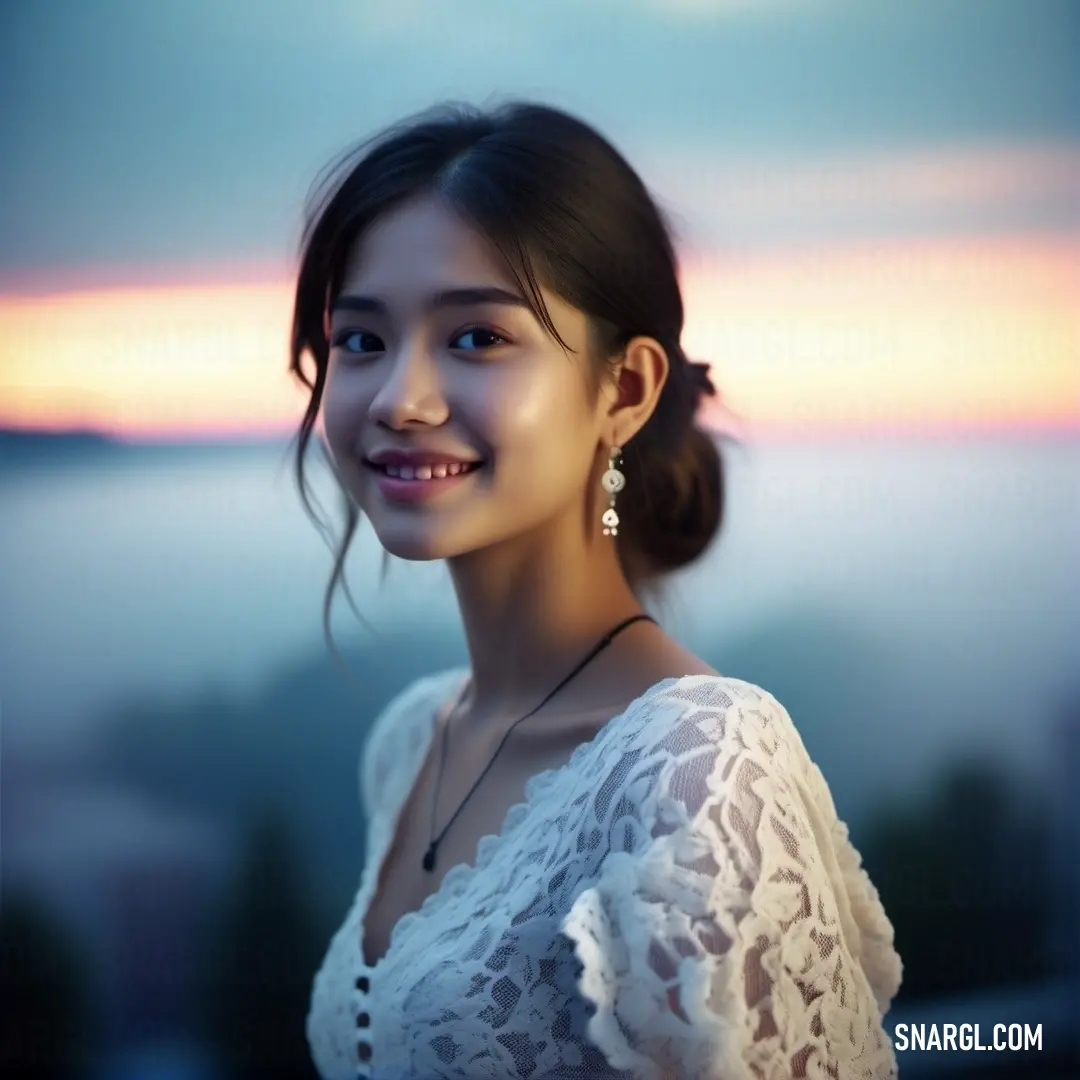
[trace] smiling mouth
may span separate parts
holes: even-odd
[[[482,466],[482,462],[468,462],[410,466],[402,465],[381,464],[365,461],[365,465],[377,473],[396,479],[421,482],[442,479],[475,471]]]

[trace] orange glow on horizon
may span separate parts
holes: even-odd
[[[714,380],[754,430],[897,430],[1078,428],[1080,419],[1080,236],[1071,239],[876,242],[840,249],[755,258],[739,256],[726,266],[716,261],[687,264],[683,283],[689,322],[683,339],[690,356],[712,362]]]
[[[684,343],[690,356],[708,361],[730,415],[710,404],[704,415],[719,425],[763,432],[907,431],[1012,429],[1035,430],[1080,428],[1080,240],[1079,236],[1062,239],[884,241],[803,251],[685,260],[683,280],[687,313]],[[130,437],[201,437],[292,433],[299,421],[307,395],[287,373],[287,346],[293,299],[292,283],[276,274],[261,283],[102,288],[32,296],[0,295],[0,425],[39,428],[88,428]]]
[[[119,288],[0,300],[0,387],[3,393],[0,421],[20,426],[91,428],[112,434],[136,436],[256,434],[281,430],[302,412],[304,397],[287,375],[286,356],[292,297],[287,283]]]

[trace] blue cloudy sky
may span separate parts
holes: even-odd
[[[445,97],[533,96],[580,111],[626,149],[703,244],[766,244],[774,234],[858,232],[869,220],[875,229],[1057,230],[1076,225],[1076,150],[1080,136],[1080,5],[1070,0],[552,0],[528,3],[492,0],[318,0],[192,0],[149,4],[133,0],[5,3],[0,36],[0,139],[7,160],[0,174],[0,272],[5,282],[100,275],[115,267],[288,260],[299,229],[299,205],[317,170],[343,146],[401,115]]]

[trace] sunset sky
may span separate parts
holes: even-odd
[[[279,2],[269,18],[254,0],[156,5],[106,0],[92,6],[26,5],[5,13],[0,58],[6,167],[0,171],[0,425],[87,427],[133,436],[269,433],[293,428],[303,400],[285,374],[293,263],[304,194],[320,168],[341,149],[392,120],[443,98],[537,97],[579,112],[626,150],[675,222],[682,252],[689,353],[708,362],[737,422],[768,431],[1078,429],[1080,414],[1080,9],[1066,0],[916,0],[859,4],[828,0],[554,0],[542,6],[465,0],[448,8],[429,0],[385,4]]]

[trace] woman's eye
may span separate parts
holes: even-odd
[[[508,343],[505,338],[493,331],[481,328],[472,328],[456,336],[451,343],[452,347],[470,351],[477,349],[489,348],[496,345]],[[469,342],[471,338],[471,343],[463,345],[454,344],[461,342]]]
[[[370,332],[355,330],[346,330],[339,333],[333,340],[334,347],[343,349],[347,354],[360,355],[385,351],[385,345],[378,336]],[[451,347],[465,351],[474,351],[508,343],[506,339],[493,331],[481,328],[472,328],[459,334],[451,340]]]
[[[347,353],[360,354],[368,352],[377,352],[383,350],[383,343],[376,335],[362,331],[351,330],[340,332],[334,340],[334,346],[344,348]]]

